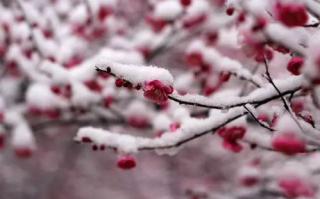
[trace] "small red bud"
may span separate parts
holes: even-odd
[[[106,146],[105,145],[101,145],[100,148],[100,150],[103,150],[101,151],[105,150]]]
[[[240,24],[241,23],[245,21],[246,17],[246,16],[245,12],[242,12],[238,15],[237,20]]]
[[[119,78],[117,78],[115,82],[115,85],[118,87],[122,87],[124,83],[124,80]]]
[[[103,72],[99,72],[98,74],[101,78],[106,79],[111,76],[107,73]]]
[[[219,77],[220,81],[225,82],[226,82],[230,79],[231,73],[230,72],[222,71],[221,71],[219,75]]]
[[[234,11],[235,11],[234,7],[228,7],[226,10],[226,14],[230,16],[233,15]]]
[[[136,90],[140,90],[141,89],[141,85],[139,84],[134,87]]]
[[[199,66],[203,64],[203,57],[201,53],[202,52],[191,52],[187,54],[186,59],[187,64],[193,67],[195,66]]]
[[[50,88],[53,93],[57,94],[57,95],[61,93],[61,91],[59,87],[57,86],[51,86],[51,88]]]
[[[119,158],[117,164],[118,168],[125,169],[123,170],[128,170],[134,168],[136,165],[136,163],[133,157],[127,156]]]
[[[82,137],[82,140],[81,138],[82,142],[87,143],[93,142],[92,141],[89,137]]]
[[[97,151],[98,150],[98,146],[97,145],[93,145],[92,148],[92,150]]]
[[[131,88],[133,87],[132,83],[128,81],[124,81],[123,86],[130,89]]]
[[[252,28],[252,31],[257,31],[261,30],[267,25],[267,21],[264,17],[260,16],[258,17],[257,17],[255,22]]]

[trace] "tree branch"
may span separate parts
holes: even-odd
[[[276,131],[274,129],[270,127],[258,120],[252,112],[245,106],[244,107],[248,112],[260,126],[270,131]]]

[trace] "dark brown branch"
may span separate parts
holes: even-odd
[[[267,79],[269,82],[275,89],[278,93],[280,95],[281,95],[281,91],[278,89],[273,80],[269,72],[269,66],[266,58],[264,56],[263,59],[266,71],[266,75]],[[283,96],[280,96],[280,97],[283,102],[285,109],[290,112],[290,108],[285,99]]]
[[[303,27],[308,28],[315,28],[319,27],[320,23],[320,22],[316,22],[316,23],[304,25]]]
[[[200,133],[193,136],[180,141],[177,143],[173,145],[164,146],[158,147],[141,147],[137,149],[141,151],[146,150],[168,149],[178,147],[182,145],[199,137],[206,135],[206,134],[214,132],[220,128],[237,119],[248,114],[250,112],[245,112],[234,116],[221,124],[209,130]],[[277,93],[274,95],[269,97],[269,98],[259,101],[253,101],[252,103],[254,106],[256,108],[271,101],[276,99],[281,98],[284,100],[283,96],[297,92],[300,88],[300,87],[287,91],[281,93],[281,92],[275,85],[272,79],[271,78],[272,84],[276,87]],[[170,99],[186,105],[196,105],[202,107],[208,108],[212,108],[211,106],[207,106],[200,104],[188,102],[181,101],[169,96]],[[242,141],[252,144],[256,144],[259,148],[270,151],[274,151],[274,149],[267,147],[258,145],[255,143],[251,143],[245,140]],[[117,77],[114,73],[103,70],[96,67],[97,72],[103,72],[108,73],[113,76]],[[248,103],[240,103],[238,104],[227,108],[239,107],[237,106],[243,106]],[[305,151],[308,152],[312,152],[319,151],[320,149],[315,148],[317,149],[312,149]],[[108,147],[113,150],[117,150],[117,149],[113,147]],[[224,109],[221,107],[217,107],[215,108]],[[269,77],[270,75],[268,71]],[[301,152],[304,153],[306,152]]]
[[[300,129],[300,130],[306,134],[303,129],[301,125],[292,112],[289,105],[288,104],[286,100],[283,96],[280,96],[280,98],[282,101],[284,105],[284,108],[287,110],[291,117],[293,119]],[[267,78],[268,80],[279,94],[281,95],[281,92],[280,91],[274,83],[271,76],[269,72],[269,67],[266,57],[263,57],[263,59],[266,71]]]
[[[230,118],[226,121],[219,125],[211,129],[195,135],[189,138],[184,139],[173,145],[158,147],[144,147],[138,149],[140,150],[147,150],[164,149],[168,149],[178,147],[190,141],[207,134],[210,133],[214,132],[220,128],[237,119],[248,114],[248,112],[245,112],[240,114],[233,116],[235,117]],[[270,98],[263,100],[254,107],[256,108],[266,103],[276,99],[279,98],[279,95],[275,96],[271,96]],[[294,91],[289,91],[285,93],[280,94],[283,95],[289,94]]]
[[[263,123],[257,119],[253,113],[245,106],[244,107],[253,118],[260,126],[270,131],[275,131],[275,130],[268,126]]]
[[[244,102],[236,103],[226,107],[217,106],[213,106],[199,103],[186,101],[182,100],[176,98],[171,95],[169,95],[168,98],[173,101],[180,103],[178,104],[189,105],[196,106],[211,109],[228,109],[236,107],[243,106],[247,104],[250,102]],[[109,72],[105,70],[99,69],[101,68],[96,67],[96,71],[101,72],[107,73],[114,77],[117,77],[116,74],[112,73],[111,71]],[[259,103],[259,101],[253,101],[249,104],[255,104]],[[295,89],[293,90],[296,91],[300,89],[300,87]],[[285,92],[283,94],[285,95],[289,93]],[[278,96],[278,94],[274,95],[277,96]],[[291,90],[290,92],[292,92]]]
[[[188,105],[196,106],[211,109],[228,109],[243,106],[247,104],[257,104],[260,102],[258,101],[246,102],[242,102],[233,104],[229,106],[225,107],[218,106],[214,106],[203,104],[192,102],[181,100],[175,98],[169,95],[169,99],[170,99],[179,103],[179,104]],[[290,93],[287,93],[292,91],[288,91],[283,93],[280,95],[284,95],[288,94]],[[299,90],[301,88],[296,88],[295,91]],[[275,94],[274,96],[279,96],[279,94]]]
[[[251,83],[258,88],[262,87],[252,79],[247,79],[243,77],[239,76],[235,73],[231,72],[231,74],[235,76],[241,80],[246,81]]]

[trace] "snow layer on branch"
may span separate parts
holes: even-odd
[[[270,136],[272,135],[262,132],[262,130],[260,126],[259,125],[259,129],[255,128],[249,128],[245,135],[243,139],[245,142],[254,143],[261,147],[269,149],[271,148],[271,145],[270,145],[272,137]]]
[[[259,178],[261,174],[261,171],[256,167],[251,167],[248,166],[241,168],[238,175],[239,175],[240,179],[242,177],[255,177]]]
[[[65,63],[75,55],[82,55],[83,53],[86,49],[86,44],[83,40],[79,38],[74,36],[69,36],[71,37],[64,37],[63,40],[60,45],[59,48],[58,52],[56,52],[55,56],[58,62],[61,63]]]
[[[278,121],[276,125],[276,129],[281,132],[286,133],[292,133],[296,134],[301,131],[298,125],[297,125],[289,114],[284,114],[286,115],[281,116]]]
[[[63,16],[67,15],[70,10],[73,10],[71,9],[72,5],[71,1],[56,1],[55,5],[54,3],[53,5],[56,12],[60,15],[65,15]]]
[[[22,4],[22,1],[23,0],[18,0],[21,4],[22,8],[25,13],[25,17],[26,17],[28,22],[32,24],[35,24],[42,25],[46,22],[44,22],[44,18],[42,17],[41,16],[40,12],[34,7],[32,3],[26,2],[24,0]]]
[[[203,54],[205,62],[210,64],[212,66],[213,70],[222,71],[226,71],[230,72],[234,74],[240,78],[245,78],[243,79],[249,80],[253,82],[258,86],[260,86],[264,83],[261,77],[257,75],[252,75],[250,71],[244,67],[242,65],[239,61],[230,58],[222,55],[215,49],[211,47],[207,47],[205,44],[202,40],[196,40],[190,44],[187,50],[187,52],[200,52]]]
[[[105,48],[99,52],[97,58],[104,57],[102,58],[109,59],[115,62],[119,62],[123,64],[142,64],[144,63],[144,59],[142,55],[136,51],[128,50],[117,50],[109,48]]]
[[[146,81],[158,80],[162,82],[164,84],[168,86],[172,86],[174,81],[172,76],[169,71],[163,68],[159,68],[155,66],[146,66],[127,64],[123,64],[112,61],[109,59],[104,59],[104,58],[99,60],[96,66],[100,69],[106,71],[107,67],[110,67],[112,73],[114,73],[117,77],[122,78],[129,81],[134,84],[143,83]]]
[[[75,81],[71,83],[72,87],[72,94],[71,101],[73,105],[82,107],[86,107],[92,104],[98,103],[101,99],[101,97],[100,95],[89,90],[85,85],[80,82]]]
[[[221,27],[219,34],[218,40],[216,45],[229,47],[234,49],[238,49],[242,46],[239,43],[239,34],[238,30],[234,28],[232,29],[222,29]]]
[[[87,1],[89,6],[90,6],[90,8],[93,12],[94,13],[98,12],[98,10],[101,4],[102,5],[112,7],[114,7],[116,5],[117,1],[115,0],[101,0],[97,1]]]
[[[81,141],[83,137],[87,137],[91,139],[94,143],[99,144],[106,144],[107,147],[116,148],[125,153],[132,153],[137,152],[138,148],[137,149],[138,141],[141,141],[141,139],[136,139],[134,136],[115,133],[110,132],[105,130],[91,127],[84,127],[79,130],[77,135],[75,138],[76,141]]]
[[[173,113],[173,120],[177,122],[181,123],[185,120],[189,118],[190,118],[190,114],[188,110],[189,109],[187,109],[183,107],[180,107],[176,109]]]
[[[256,15],[260,15],[265,12],[268,7],[270,4],[270,2],[268,1],[254,0],[250,0],[252,1],[247,1],[248,9],[252,11],[252,13]]]
[[[45,38],[41,31],[38,29],[34,29],[33,32],[34,39],[36,43],[37,46],[41,52],[44,56],[54,56],[58,50],[58,46],[53,40],[49,40]]]
[[[9,109],[11,110],[6,111],[5,118],[5,123],[9,125],[16,126],[20,124],[21,123],[25,122],[25,120],[20,113],[16,110]]]
[[[154,16],[161,19],[171,21],[175,19],[181,14],[183,10],[182,5],[178,2],[180,1],[172,0],[166,0],[158,3],[156,5],[154,12]]]
[[[134,36],[132,40],[132,47],[138,48],[139,49],[141,47],[147,48],[148,50],[152,50],[157,48],[162,45],[164,45],[164,42],[168,42],[167,45],[171,44],[173,39],[172,36],[172,28],[168,27],[159,33],[156,33],[149,29],[143,30],[139,30]],[[177,35],[180,36],[184,33]]]
[[[153,123],[153,128],[156,130],[161,130],[168,131],[169,129],[170,123],[171,125],[171,121],[170,119],[166,114],[160,113],[160,114],[156,116],[153,120],[152,125]]]
[[[72,11],[69,16],[69,20],[73,23],[77,23],[81,24],[85,23],[89,16],[88,17],[88,13],[84,4],[81,4],[76,7],[77,8],[72,9]]]
[[[248,103],[254,103],[263,99],[266,99],[272,96],[277,96],[278,94],[277,92],[271,84],[267,85],[254,91],[247,96],[244,97],[232,96],[222,98],[217,98],[211,99],[200,95],[194,94],[187,94],[182,96],[175,92],[171,95],[172,97],[183,102],[187,102],[191,104],[196,104],[219,109],[226,109],[233,106],[244,105]],[[300,87],[304,82],[304,78],[301,76],[296,76],[294,77],[289,77],[285,79],[277,80],[276,79],[275,83],[281,92],[286,92],[294,90]]]
[[[1,95],[0,98],[0,111],[4,110],[6,107],[5,101],[3,97]]]
[[[184,73],[180,75],[175,77],[174,88],[179,92],[181,91],[183,93],[194,93],[198,90],[197,89],[195,82],[195,78],[193,74],[189,73]]]
[[[186,17],[194,17],[203,14],[207,13],[210,9],[210,4],[205,0],[194,0],[191,5],[187,8],[186,13]]]
[[[21,52],[19,46],[15,44],[11,44],[13,45],[10,45],[10,47],[6,54],[6,60],[16,60],[14,59],[21,56]]]
[[[111,6],[115,6],[117,2],[116,0],[100,0],[101,4]]]
[[[8,9],[6,9],[2,7],[1,9],[0,7],[0,22],[2,22],[8,24],[8,25],[13,24],[14,20],[14,17],[12,12]]]
[[[69,72],[69,76],[72,80],[83,81],[90,80],[95,78],[96,72],[94,69],[94,60],[96,59],[88,59],[82,63],[77,67],[73,67]]]
[[[30,127],[25,123],[20,123],[14,127],[12,133],[13,133],[12,138],[12,145],[15,147],[31,147],[31,149],[35,149],[35,142],[33,134]]]
[[[23,73],[27,74],[30,78],[31,79],[35,81],[46,82],[50,81],[49,80],[49,78],[38,72],[36,66],[37,66],[37,62],[32,60],[27,59],[25,56],[24,57],[19,46],[15,44],[11,44],[9,49],[7,55],[6,53],[6,58],[7,60],[11,60],[16,62],[18,67],[20,68]]]
[[[114,97],[116,93],[116,89],[114,87],[108,86],[104,88],[102,92],[102,96],[107,97],[112,96],[110,97]],[[112,82],[113,84],[113,81]]]
[[[302,3],[303,1],[306,6],[310,11],[310,12],[314,13],[316,17],[320,16],[320,8],[318,3],[319,3],[318,1],[310,0],[303,0]]]
[[[133,44],[132,41],[127,38],[122,37],[124,36],[119,35],[115,35],[109,43],[109,46],[114,49],[111,50],[120,49],[129,50],[133,48]]]
[[[304,55],[304,48],[300,45],[301,41],[301,35],[298,37],[297,31],[293,31],[292,29],[289,29],[284,26],[280,24],[276,24],[272,23],[274,24],[269,24],[265,29],[265,33],[269,39],[270,38],[273,41],[291,49],[292,49],[302,55]]]
[[[290,161],[285,164],[283,165],[284,164],[279,165],[279,168],[276,168],[275,171],[278,175],[291,177],[294,176],[298,176],[306,179],[310,177],[309,173],[308,175],[307,167],[301,162],[296,162]]]
[[[45,72],[49,74],[50,74],[52,82],[60,84],[61,83],[67,83],[69,79],[68,71],[60,65],[49,61],[44,61],[40,66],[40,70]]]
[[[63,98],[56,95],[51,91],[49,86],[45,84],[37,83],[33,83],[35,84],[30,85],[27,91],[26,95],[26,99],[27,103],[37,107],[40,108],[44,108],[44,109],[53,107],[57,108],[58,107],[65,107],[67,106],[67,102]]]
[[[258,114],[257,109],[256,111],[255,107],[250,104],[246,104],[245,107],[255,116],[259,115]]]
[[[128,62],[136,64],[140,64],[143,63],[142,55],[134,51],[113,50],[111,49],[103,49],[96,55],[88,59],[80,64],[76,67],[67,70],[62,66],[58,64],[49,61],[45,61],[40,65],[40,69],[46,73],[50,74],[52,83],[63,84],[68,83],[72,81],[84,82],[85,81],[94,79],[96,75],[95,66],[98,59],[102,56],[106,56],[107,58],[111,58],[115,61],[124,62]],[[17,53],[13,53],[14,56]]]
[[[182,147],[179,147],[182,143],[196,136],[200,136],[203,134],[210,132],[211,129],[216,128],[225,123],[231,118],[235,118],[241,115],[245,112],[244,108],[240,108],[236,108],[226,114],[219,114],[219,117],[213,115],[208,118],[204,119],[197,119],[193,118],[185,119],[179,129],[173,133],[171,132],[164,133],[160,138],[146,138],[136,137],[129,135],[125,135],[114,133],[104,130],[91,127],[86,127],[80,128],[75,138],[73,138],[77,141],[81,141],[83,137],[87,137],[91,139],[94,143],[100,144],[104,144],[108,147],[120,149],[118,150],[129,153],[134,153],[140,150],[157,149],[158,152],[166,154],[167,153],[172,154]],[[175,148],[174,151],[168,150],[167,152],[167,148]]]
[[[140,116],[138,115],[144,116],[151,117],[151,113],[146,104],[139,100],[133,100],[128,106],[124,112],[127,116],[133,115],[131,116]]]
[[[136,35],[134,35],[133,41],[133,45],[138,47],[139,46],[149,46],[153,41],[153,40],[156,36],[154,32],[148,29],[146,30],[139,30]]]
[[[22,39],[24,41],[28,40],[31,34],[31,30],[28,24],[26,23],[18,23],[17,25],[17,23],[13,25],[10,30],[10,33],[13,40],[17,40]]]

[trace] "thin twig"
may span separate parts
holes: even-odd
[[[245,106],[244,107],[253,118],[260,126],[270,131],[276,131],[274,129],[266,125],[256,118],[254,114]]]
[[[251,78],[250,80],[250,78],[246,78],[242,76],[237,75],[236,73],[230,72],[231,74],[235,76],[241,80],[247,81],[247,82],[251,83],[258,88],[262,87],[260,85],[260,84],[255,81]]]
[[[265,65],[267,79],[279,94],[280,95],[280,99],[281,99],[284,105],[284,107],[288,112],[292,118],[298,126],[302,132],[304,132],[306,134],[303,129],[301,125],[298,121],[297,119],[292,112],[290,107],[286,99],[282,96],[280,91],[277,87],[273,81],[271,76],[269,72],[269,66],[267,60],[265,56],[263,56],[264,65]]]
[[[202,136],[206,135],[206,134],[214,132],[220,128],[237,119],[248,114],[248,112],[244,112],[242,113],[238,113],[240,114],[233,116],[235,117],[230,118],[221,124],[211,129],[195,135],[189,138],[187,138],[178,142],[178,143],[170,145],[158,147],[142,147],[138,149],[140,150],[147,150],[164,149],[168,149],[178,147],[190,141]],[[254,106],[256,108],[262,105],[278,98],[279,98],[279,95],[275,96],[273,96],[267,99],[261,101],[261,102]],[[288,92],[286,93],[288,94],[292,92],[292,91]],[[274,150],[270,148],[270,149],[268,148],[268,150]],[[285,95],[285,93],[280,94],[283,95]],[[262,148],[264,147],[259,147]]]
[[[308,28],[315,28],[319,27],[320,23],[320,22],[316,22],[316,23],[304,25],[303,27]]]

